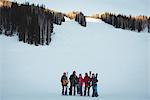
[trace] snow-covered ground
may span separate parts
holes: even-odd
[[[94,98],[92,99],[112,100],[117,98],[121,98],[126,100],[135,98],[144,99],[148,96],[148,54],[148,41],[149,33],[139,33],[120,29],[116,29],[111,26],[99,21],[92,22],[93,19],[88,19],[88,24],[86,28],[81,26],[77,23],[73,21],[68,21],[64,23],[60,26],[55,25],[54,33],[51,44],[48,46],[39,46],[29,45],[18,41],[16,36],[12,37],[7,37],[3,35],[0,35],[0,45],[2,53],[1,59],[2,63],[2,72],[3,76],[2,85],[2,91],[3,99],[6,100],[16,99],[20,100],[20,97],[24,97],[30,99],[42,98],[44,94],[45,99],[52,98],[55,100],[59,100],[64,98],[64,100],[68,99],[69,100],[73,98],[76,99],[84,99],[81,97],[61,97],[60,94],[61,92],[60,77],[64,71],[69,72],[69,76],[73,70],[77,70],[77,74],[82,73],[83,75],[90,70],[99,73],[99,89],[100,98]],[[91,100],[91,98],[85,97],[85,99]]]
[[[104,98],[100,97],[102,98],[98,97],[98,98],[87,97],[73,96],[66,96],[54,95],[50,95],[48,96],[38,96],[34,97],[36,96],[32,97],[10,97],[3,99],[6,100],[148,100],[150,99],[142,98],[138,98],[126,97],[124,98],[120,97],[122,98],[118,97],[118,98],[115,97],[111,98],[113,97],[106,98],[108,97]]]
[[[53,36],[51,44],[48,46],[38,46],[38,47],[17,41],[17,36],[11,37],[7,37],[3,35],[0,35],[0,94],[3,98],[3,100],[41,100],[45,99],[62,100],[68,100],[72,99],[83,100],[85,99],[94,100],[146,100],[149,92],[149,98],[150,96],[150,40],[150,34],[143,32],[144,33],[139,33],[126,30],[118,29],[113,28],[113,27],[98,20],[88,18],[88,24],[86,28],[79,25],[73,21],[68,21],[64,23],[60,26],[55,25],[54,31],[55,33]],[[101,13],[106,11],[110,12],[126,14],[139,15],[143,14],[146,15],[150,15],[149,6],[150,0],[26,0],[27,1],[36,3],[45,4],[49,8],[59,11],[66,12],[75,10],[76,11],[81,11],[87,15],[91,15],[99,12]],[[100,96],[99,98],[79,97],[80,96],[74,97],[72,96],[64,97],[60,95],[61,91],[60,78],[63,72],[65,71],[69,72],[69,76],[73,70],[77,70],[77,74],[81,73],[83,74],[91,70],[95,72],[99,73],[99,80],[98,89]],[[25,0],[15,0],[17,1],[24,2]]]

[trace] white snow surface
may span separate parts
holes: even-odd
[[[76,99],[80,99],[84,100],[83,98],[91,100],[92,98],[88,97],[72,97],[74,96],[62,97],[60,96],[61,90],[60,78],[63,72],[69,72],[69,76],[73,70],[77,70],[77,74],[81,73],[84,75],[85,72],[91,71],[99,73],[99,78],[98,89],[100,96],[99,98],[93,98],[94,99],[114,100],[118,100],[115,98],[125,98],[121,100],[134,100],[133,98],[137,98],[135,100],[145,100],[148,96],[148,43],[149,33],[139,33],[121,29],[117,29],[101,21],[90,22],[94,19],[89,19],[87,27],[83,27],[77,24],[79,23],[73,21],[69,21],[65,22],[62,26],[55,25],[54,32],[55,34],[53,35],[51,44],[48,46],[38,46],[38,47],[21,42],[19,42],[17,36],[11,37],[7,37],[3,35],[0,35],[0,44],[1,56],[2,80],[2,100],[20,100],[20,97],[31,99],[47,98],[52,98],[55,100],[70,100],[71,98]]]

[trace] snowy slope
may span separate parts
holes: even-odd
[[[118,13],[129,15],[129,14],[136,15],[146,15],[150,16],[150,12],[148,11],[149,3],[150,0],[15,0],[16,1],[23,3],[21,2],[29,1],[31,3],[41,4],[45,4],[45,6],[51,9],[53,9],[57,11],[65,12],[74,11],[81,11],[86,15],[91,15],[97,13],[109,12]],[[13,0],[11,0],[11,1],[15,1]]]
[[[3,97],[20,96],[34,97],[41,96],[48,97],[53,94],[58,95],[61,90],[60,81],[60,77],[64,71],[68,71],[70,76],[73,70],[76,70],[78,74],[81,73],[83,74],[91,70],[100,74],[99,79],[99,91],[101,95],[100,98],[104,98],[113,97],[136,97],[138,98],[147,96],[148,80],[148,75],[147,77],[148,69],[148,61],[147,57],[148,51],[148,41],[149,33],[139,33],[125,30],[117,29],[100,21],[91,22],[90,18],[87,27],[82,27],[73,21],[67,21],[61,26],[56,25],[54,30],[55,34],[53,36],[51,44],[48,46],[39,46],[37,47],[20,42],[17,41],[17,37],[7,37],[0,34],[0,41],[2,49],[3,57],[2,55],[3,87]]]

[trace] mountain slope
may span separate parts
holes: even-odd
[[[69,76],[73,70],[77,70],[77,74],[81,73],[84,75],[85,72],[91,71],[99,73],[99,92],[102,98],[113,97],[131,97],[147,97],[148,78],[146,73],[148,73],[147,66],[148,61],[147,57],[148,49],[148,40],[149,34],[145,33],[139,33],[120,29],[116,29],[109,25],[108,25],[101,21],[96,20],[95,22],[91,21],[94,19],[88,19],[87,27],[82,27],[73,21],[68,21],[64,23],[60,26],[55,25],[54,31],[55,33],[52,38],[52,43],[48,46],[38,46],[30,45],[20,42],[16,41],[17,36],[11,37],[7,37],[0,34],[0,45],[2,54],[1,58],[2,63],[3,81],[3,97],[20,96],[35,96],[45,95],[47,96],[52,93],[59,94],[61,90],[60,81],[60,77],[64,71],[69,72]]]

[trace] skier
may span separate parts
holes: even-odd
[[[78,80],[78,78],[76,74],[76,70],[75,72],[74,70],[72,76],[71,74],[69,79],[70,81],[70,86],[69,91],[70,89],[69,94],[70,95],[72,95],[72,89],[74,89],[74,95],[76,95],[76,91]]]
[[[92,82],[92,88],[93,90],[92,97],[98,97],[97,86],[98,79],[97,78],[98,74],[96,72],[96,77],[93,72],[92,76],[92,80],[91,78]]]
[[[69,80],[68,82],[68,76],[67,78],[66,72],[64,72],[61,78],[62,90],[62,95],[67,95],[67,90]],[[65,91],[65,92],[64,93],[64,91]]]
[[[82,89],[84,80],[83,79],[81,74],[79,74],[78,82],[79,86],[79,93],[81,97],[82,95]]]
[[[88,87],[88,82],[89,80],[88,73],[85,73],[84,82],[85,86],[84,91],[84,96],[86,96],[86,94]]]

